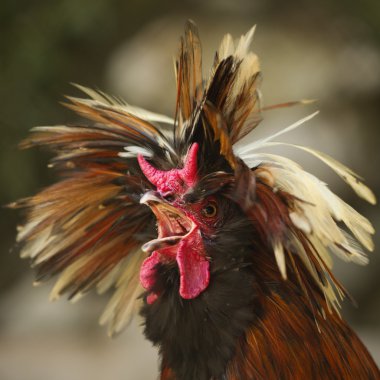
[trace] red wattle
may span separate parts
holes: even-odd
[[[180,241],[178,249],[176,260],[178,264],[180,273],[180,287],[179,291],[182,298],[187,299],[191,299],[195,298],[206,289],[209,283],[209,263],[204,254],[204,248],[201,235],[198,228],[193,230],[187,238]]]
[[[197,227],[191,231],[189,235],[183,238],[177,246],[170,246],[162,248],[153,252],[143,263],[140,270],[140,281],[143,287],[148,291],[153,289],[156,279],[156,268],[159,263],[165,263],[176,261],[178,265],[180,276],[180,285],[179,292],[181,297],[185,299],[191,299],[195,298],[206,289],[209,283],[209,263],[205,256],[201,233]],[[153,303],[159,295],[155,293],[151,292],[148,296],[147,300],[149,304]]]

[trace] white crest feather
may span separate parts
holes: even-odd
[[[155,113],[139,107],[130,105],[124,101],[108,95],[100,91],[96,91],[90,88],[76,84],[72,84],[77,88],[89,96],[95,101],[102,103],[106,102],[107,104],[123,111],[131,114],[141,119],[156,123],[161,123],[173,125],[174,123],[174,119],[165,115]]]
[[[304,233],[315,249],[314,258],[321,266],[331,269],[332,265],[331,253],[346,261],[351,261],[361,265],[368,264],[368,259],[362,247],[370,251],[374,248],[372,236],[374,232],[373,227],[369,221],[331,191],[327,185],[311,174],[305,171],[300,165],[286,157],[273,154],[258,152],[259,149],[284,145],[300,149],[318,158],[336,172],[343,180],[349,184],[358,195],[373,205],[376,201],[373,192],[365,185],[359,181],[359,176],[350,169],[329,156],[314,149],[302,146],[279,142],[270,141],[285,133],[290,132],[315,116],[319,112],[315,112],[284,129],[274,134],[244,146],[238,146],[234,150],[245,162],[249,167],[260,167],[259,176],[264,173],[263,180],[270,180],[274,190],[278,189],[286,192],[294,197],[294,207],[289,213],[289,217],[294,227],[298,229]],[[324,293],[329,306],[337,310],[342,293],[338,286],[334,286],[334,280],[321,282],[310,259],[296,238],[289,237],[291,246],[295,247],[302,260]],[[285,261],[284,248],[281,243],[276,242],[273,246],[276,261],[283,278],[286,266]],[[347,229],[343,229],[337,224],[342,222]],[[331,278],[326,271],[326,279]]]
[[[286,262],[285,257],[284,248],[281,242],[277,241],[273,243],[273,248],[275,256],[276,261],[281,274],[284,280],[287,278],[286,269]]]
[[[280,142],[267,142],[262,146],[268,146],[283,145],[296,148],[304,151],[314,156],[327,165],[355,191],[357,195],[365,200],[371,204],[376,204],[376,198],[373,192],[365,185],[359,180],[361,176],[359,176],[349,168],[328,155],[315,149],[309,147],[286,143]]]
[[[124,147],[124,150],[127,152],[122,152],[118,153],[119,158],[120,157],[129,158],[133,158],[137,157],[138,154],[142,154],[145,157],[152,157],[153,155],[153,153],[145,148],[137,146],[126,146],[128,147]]]

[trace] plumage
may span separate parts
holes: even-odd
[[[81,124],[36,127],[20,147],[45,146],[55,153],[50,165],[62,176],[57,182],[34,196],[19,201],[11,206],[27,209],[27,221],[19,228],[17,240],[23,257],[30,259],[40,282],[58,276],[51,293],[52,301],[65,294],[75,302],[93,288],[102,293],[114,288],[114,293],[101,318],[101,324],[106,324],[110,335],[119,333],[138,309],[144,318],[145,334],[160,350],[162,380],[305,379],[379,379],[380,374],[370,355],[355,334],[339,315],[339,306],[347,292],[333,275],[331,254],[360,265],[368,262],[365,250],[373,251],[373,228],[370,222],[332,192],[328,186],[289,158],[264,152],[266,148],[284,144],[274,140],[317,116],[315,112],[271,136],[244,145],[241,140],[260,123],[263,111],[274,107],[262,108],[259,88],[261,75],[258,57],[249,50],[255,27],[235,43],[228,33],[217,50],[209,78],[203,79],[201,46],[196,25],[188,21],[175,64],[177,87],[176,111],[173,119],[144,110],[102,93],[75,85],[90,97],[86,99],[70,97],[65,105],[87,120]],[[358,195],[373,205],[376,201],[374,195],[353,171],[322,152],[295,144],[285,144],[315,156],[338,174]],[[281,104],[276,107],[310,102],[306,100]]]

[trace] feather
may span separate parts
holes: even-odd
[[[228,34],[225,34],[222,40],[219,48],[217,52],[217,58],[220,62],[221,61],[234,54],[234,43],[231,34],[227,33]]]
[[[263,147],[271,140],[291,131],[297,128],[305,123],[317,115],[320,111],[317,111],[299,120],[287,127],[274,134],[264,138],[257,140],[250,144],[243,146],[236,147],[235,153],[243,157],[247,157],[248,153]]]
[[[175,120],[165,115],[155,113],[141,108],[136,106],[129,105],[123,100],[113,98],[106,94],[100,91],[96,91],[90,88],[74,83],[72,84],[95,101],[101,103],[105,103],[114,108],[122,111],[126,113],[134,115],[140,119],[155,123],[161,123],[173,125]]]
[[[231,37],[228,33],[223,39],[215,59],[214,65],[212,69],[212,75],[209,80],[207,87],[207,91],[213,88],[219,88],[223,89],[216,99],[210,100],[221,112],[227,124],[231,140],[233,144],[242,138],[248,133],[255,128],[261,119],[260,114],[260,105],[258,87],[260,83],[260,68],[258,58],[254,53],[248,51],[255,29],[255,25],[248,33],[240,38],[236,49]]]
[[[325,184],[309,173],[305,172],[299,165],[284,157],[259,153],[255,159],[261,163],[261,167],[270,172],[274,181],[273,187],[285,191],[294,196],[294,205],[295,211],[290,211],[289,216],[293,225],[308,237],[315,249],[311,253],[316,257],[316,252],[320,253],[318,258],[321,268],[325,263],[327,267],[331,267],[331,261],[328,250],[347,261],[352,261],[363,265],[368,262],[364,252],[348,232],[343,232],[336,222],[342,221],[362,245],[369,250],[373,249],[372,235],[374,231],[369,221],[358,213],[329,190]],[[311,266],[307,265],[310,272],[323,290],[330,305],[336,304],[336,299],[330,288],[330,282],[321,282]],[[311,259],[309,255],[302,255],[305,264]],[[297,248],[297,253],[302,252],[301,246]],[[338,283],[334,284],[339,287]]]
[[[147,225],[152,218],[150,212],[139,205],[139,197],[144,179],[137,175],[134,164],[120,155],[126,148],[133,152],[136,142],[141,144],[134,149],[157,151],[160,139],[165,146],[166,142],[158,132],[157,139],[152,137],[156,127],[150,126],[144,120],[141,132],[138,128],[129,129],[132,124],[137,125],[138,119],[131,117],[131,124],[127,121],[124,125],[110,123],[104,124],[75,126],[37,127],[33,129],[33,134],[20,145],[24,148],[36,145],[44,145],[56,152],[52,167],[65,172],[65,178],[34,196],[16,203],[12,207],[26,207],[28,211],[28,223],[19,229],[18,241],[21,246],[21,256],[32,258],[32,266],[37,270],[37,283],[60,273],[49,297],[54,301],[66,292],[74,303],[93,288],[98,286],[104,291],[117,282],[118,269],[129,255],[140,255],[134,252],[141,243],[136,238],[137,233],[147,233]],[[83,103],[86,110],[92,117],[92,106],[97,110],[102,108],[101,104],[76,101],[80,108]],[[125,325],[130,315],[114,312],[118,319],[118,326]],[[134,272],[128,272],[134,281],[138,283]],[[127,273],[123,277],[127,283]],[[137,295],[132,291],[130,295]],[[123,117],[130,118],[122,113]]]
[[[128,158],[137,157],[139,153],[140,154],[146,157],[152,157],[152,152],[144,148],[137,146],[126,146],[128,147],[124,147],[124,148],[126,152],[121,152],[117,155],[120,157]]]
[[[289,213],[289,216],[291,220],[294,225],[295,226],[306,234],[311,234],[312,229],[308,220],[305,216],[300,213],[294,211]]]
[[[271,142],[271,143],[265,145],[267,146],[284,145],[296,148],[304,151],[309,153],[319,159],[323,162],[328,166],[337,174],[355,191],[357,195],[365,200],[371,204],[376,204],[376,198],[373,192],[365,185],[359,181],[360,177],[354,172],[349,168],[344,165],[326,154],[314,149],[308,147],[292,144]]]
[[[252,167],[260,167],[260,173],[264,169],[266,173],[270,173],[273,188],[283,190],[294,196],[294,204],[288,215],[292,225],[306,235],[315,249],[313,252],[322,269],[325,264],[327,268],[331,268],[332,264],[329,252],[332,252],[345,261],[351,261],[363,265],[369,262],[358,241],[371,252],[374,246],[371,235],[375,232],[368,220],[362,216],[328,189],[328,186],[309,173],[305,171],[296,163],[288,158],[272,154],[257,152],[258,149],[281,145],[291,146],[305,151],[318,158],[336,172],[343,180],[349,184],[358,195],[372,204],[376,202],[375,197],[371,190],[359,181],[359,176],[350,169],[327,155],[311,148],[292,144],[270,141],[281,135],[297,128],[317,114],[316,112],[272,135],[244,146],[234,147],[234,153],[241,156],[246,164]],[[339,291],[340,285],[331,279],[322,283],[314,273],[311,266],[307,265],[310,272],[323,290],[329,305],[337,305],[337,300],[330,281]],[[355,237],[338,227],[338,222],[343,222]],[[303,260],[306,265],[311,256],[303,255]],[[277,248],[276,259],[278,261],[279,254]],[[330,274],[326,272],[324,277],[328,278]],[[300,246],[297,252],[302,252]]]
[[[308,105],[316,102],[318,100],[314,99],[300,99],[302,100],[295,101],[291,101],[283,103],[276,104],[262,107],[261,110],[262,111],[267,111],[281,108],[285,108],[292,107],[298,105]]]
[[[287,277],[286,270],[286,263],[284,249],[282,243],[277,241],[278,242],[273,243],[273,248],[275,256],[276,261],[281,274],[284,281]]]
[[[249,52],[248,51],[249,48],[251,44],[256,27],[256,25],[254,25],[246,34],[240,37],[238,44],[235,51],[235,56],[240,59],[244,59]]]
[[[192,21],[188,21],[185,26],[185,37],[181,39],[180,47],[175,65],[176,76],[177,80],[177,90],[176,115],[177,127],[175,131],[175,137],[177,141],[184,138],[185,130],[184,121],[193,117],[195,109],[201,102],[203,95],[202,60],[202,52],[197,29],[195,25]]]
[[[135,252],[122,263],[118,269],[117,273],[115,272],[112,277],[112,286],[116,286],[116,290],[107,305],[99,320],[100,325],[108,325],[108,334],[112,336],[121,332],[125,326],[129,323],[138,309],[141,302],[139,298],[143,291],[138,278],[139,276],[139,269],[145,257],[141,250]],[[102,290],[101,289],[98,284],[98,291]],[[111,287],[111,283],[107,285]]]

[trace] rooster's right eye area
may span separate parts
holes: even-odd
[[[202,214],[207,218],[212,218],[216,216],[218,209],[217,211],[217,207],[216,202],[208,202],[202,209]]]

